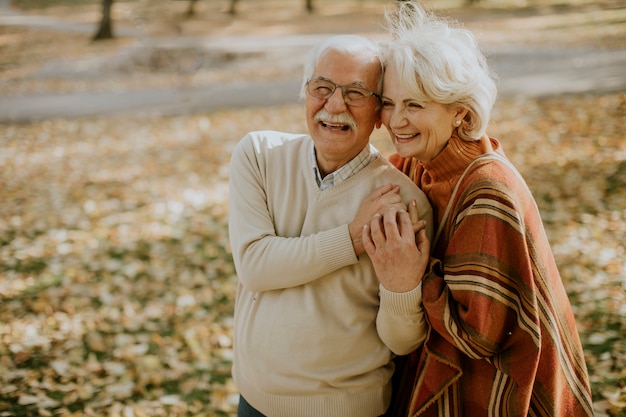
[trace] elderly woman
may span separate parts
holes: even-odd
[[[416,2],[400,2],[396,12],[387,16],[393,40],[387,45],[382,104],[382,120],[397,150],[390,160],[425,192],[431,202],[438,231],[432,241],[425,245],[423,234],[416,245],[407,212],[390,210],[376,216],[363,230],[364,243],[382,285],[389,291],[405,292],[420,288],[429,329],[425,344],[411,355],[397,372],[404,373],[401,385],[396,387],[394,408],[402,408],[399,399],[405,398],[408,406],[397,415],[422,416],[523,416],[569,417],[593,415],[589,383],[581,345],[573,313],[550,248],[535,201],[520,174],[507,159],[499,141],[485,134],[496,95],[495,83],[471,33],[425,11]]]

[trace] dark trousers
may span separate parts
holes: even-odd
[[[244,398],[244,397],[240,395],[240,401],[239,401],[237,417],[267,417],[261,413],[257,410],[252,407]],[[380,416],[383,417],[385,416]]]
[[[264,415],[254,408],[245,400],[243,396],[240,396],[240,399],[238,409],[237,417],[266,417]]]

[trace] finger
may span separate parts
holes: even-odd
[[[380,198],[385,200],[390,198],[394,201],[399,200],[400,187],[397,185],[389,183],[374,190],[373,194],[373,199]]]
[[[430,244],[430,242],[427,236],[426,231],[425,229],[421,229],[417,235],[416,239],[418,248],[422,253],[429,254],[431,249]]]
[[[393,190],[394,184],[389,183],[382,186],[375,188],[369,195],[370,199],[374,200],[388,193]]]
[[[409,203],[408,207],[408,211],[410,216],[411,223],[416,224],[419,220],[419,211],[417,207],[417,204],[415,199],[414,199]]]
[[[378,204],[378,211],[382,213],[392,208],[396,211],[405,210],[406,212],[406,205],[403,203],[399,194],[391,193],[386,194],[379,199]]]
[[[398,219],[399,213],[404,213],[404,215],[408,216],[408,213],[403,209],[398,210],[398,209],[391,207],[385,210],[383,218],[383,222],[384,232],[387,239],[388,240],[392,239],[396,240],[401,238],[401,234],[398,225]]]
[[[371,236],[371,230],[369,225],[365,224],[362,229],[362,242],[365,250],[367,254],[371,257],[375,252],[376,248]]]
[[[412,223],[410,212],[402,211],[398,213],[398,227],[400,236],[404,239],[409,239],[415,242],[415,234],[417,231],[413,228],[421,222],[419,220],[417,224]]]
[[[424,220],[418,220],[418,222],[416,223],[412,223],[413,233],[416,234],[421,230],[422,230],[426,228],[427,222]]]
[[[386,188],[384,193],[382,194],[399,194],[400,190],[400,188],[398,185],[391,183],[386,185],[390,187]]]
[[[386,239],[386,235],[385,230],[383,226],[383,217],[380,213],[376,213],[373,217],[370,226],[370,232],[372,240],[375,246],[379,247],[385,243]]]
[[[390,210],[392,210],[394,216],[398,212],[403,211],[407,211],[406,205],[401,201],[401,197],[396,194],[394,199],[391,195],[387,195],[381,200],[377,211],[381,213],[385,213]]]

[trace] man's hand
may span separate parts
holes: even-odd
[[[362,230],[364,225],[369,224],[376,213],[380,213],[388,209],[394,208],[397,210],[407,210],[402,202],[399,194],[400,186],[393,184],[387,184],[373,190],[370,194],[362,203],[353,221],[349,225],[349,231],[353,244],[356,255],[359,256],[365,253],[362,240]]]

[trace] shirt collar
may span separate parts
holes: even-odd
[[[327,175],[323,179],[316,161],[315,152],[315,148],[312,146],[311,159],[312,167],[315,173],[317,183],[321,190],[325,190],[334,186],[338,185],[357,173],[368,165],[375,155],[370,148],[369,144],[358,154],[354,158],[337,170]]]

